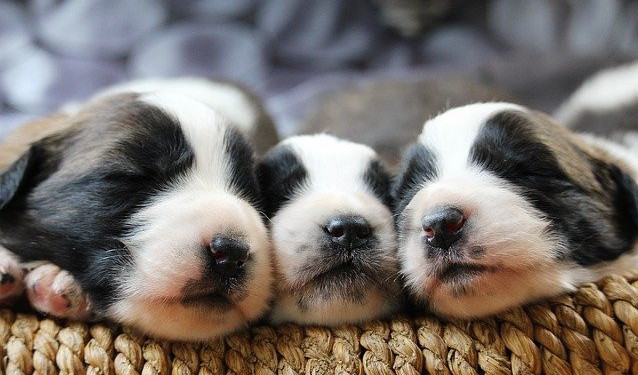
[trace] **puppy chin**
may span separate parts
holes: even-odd
[[[266,229],[257,211],[248,203],[232,194],[201,191],[170,192],[141,210],[133,217],[132,222],[138,224],[125,242],[133,256],[132,268],[119,284],[119,299],[109,310],[109,314],[117,320],[135,327],[145,332],[172,339],[203,340],[232,331],[256,319],[265,313],[273,294],[272,279],[272,269],[269,256],[270,248]],[[234,238],[249,248],[247,259],[237,274],[225,276],[218,273],[207,245],[215,236]]]
[[[411,290],[420,301],[426,301],[432,311],[442,316],[467,319],[484,317],[518,306],[544,298],[555,296],[565,292],[572,291],[582,282],[592,280],[592,272],[574,265],[565,265],[561,266],[548,266],[514,270],[506,269],[472,278],[471,276],[451,282],[444,283],[436,278],[428,277],[424,280],[426,287]]]
[[[358,323],[389,315],[396,311],[399,306],[395,296],[389,297],[387,291],[378,288],[370,287],[363,301],[355,303],[336,296],[329,297],[319,295],[308,300],[307,307],[302,310],[299,306],[299,293],[289,293],[285,291],[280,291],[277,302],[271,313],[270,321],[275,324],[287,322],[295,322],[303,324],[313,324],[333,326],[346,323]],[[393,293],[398,294],[398,287]]]
[[[241,307],[234,307],[221,311],[203,307],[197,308],[183,306],[180,302],[154,301],[138,301],[122,300],[110,307],[109,314],[123,324],[134,327],[144,333],[163,338],[174,340],[203,341],[227,334],[249,323],[252,319],[245,315]],[[250,310],[245,310],[250,314]]]
[[[416,194],[404,212],[399,256],[408,288],[418,301],[427,303],[434,311],[443,315],[466,318],[482,316],[543,297],[555,295],[571,289],[576,280],[581,280],[583,270],[575,265],[559,263],[557,259],[561,252],[561,239],[551,234],[548,222],[511,187],[497,178],[477,171],[472,175],[433,182]],[[462,237],[448,249],[433,249],[425,239],[422,221],[424,216],[434,208],[445,204],[459,207],[467,218],[463,228]]]
[[[347,193],[335,191],[323,191],[304,195],[280,210],[272,219],[272,237],[279,276],[277,282],[278,296],[270,319],[276,323],[291,321],[307,324],[324,324],[333,325],[348,322],[357,322],[386,315],[398,309],[397,297],[399,289],[397,281],[398,265],[395,257],[396,245],[392,216],[388,208],[367,193]],[[364,218],[374,230],[368,246],[352,250],[351,256],[332,248],[324,226],[330,219],[340,215],[354,215]]]

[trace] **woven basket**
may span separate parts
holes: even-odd
[[[610,276],[597,283],[584,285],[576,293],[510,311],[492,318],[474,321],[444,321],[428,316],[417,319],[396,318],[392,320],[332,328],[285,325],[277,327],[257,326],[216,341],[204,344],[172,343],[143,337],[127,329],[101,324],[64,323],[27,314],[15,314],[7,309],[0,312],[0,338],[4,359],[1,369],[6,374],[226,374],[421,374],[638,374],[638,271],[622,276]]]

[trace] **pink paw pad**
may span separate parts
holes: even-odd
[[[30,304],[39,311],[60,318],[67,318],[79,320],[86,320],[90,315],[90,303],[76,280],[67,272],[52,264],[48,264],[37,267],[26,275],[27,294]]]

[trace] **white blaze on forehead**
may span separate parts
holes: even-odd
[[[260,215],[254,207],[230,190],[233,165],[227,156],[226,133],[229,125],[223,116],[209,106],[186,95],[163,91],[140,95],[139,100],[160,109],[177,123],[194,155],[194,165],[163,190],[159,192],[130,218],[131,230],[123,241],[131,251],[134,269],[118,280],[118,291],[122,298],[109,309],[109,313],[118,320],[154,334],[179,339],[199,340],[208,339],[231,331],[263,314],[267,308],[272,290],[272,274],[268,234]],[[188,306],[183,304],[184,290],[192,280],[203,281],[207,274],[206,262],[208,254],[205,245],[218,235],[226,236],[238,234],[249,247],[251,263],[241,286],[234,290],[226,290],[232,306],[216,311],[198,305]],[[212,278],[210,288],[219,287]]]
[[[275,264],[279,272],[278,285],[279,293],[271,314],[271,321],[278,322],[290,321],[308,324],[327,324],[332,325],[366,320],[385,315],[397,308],[397,301],[394,296],[399,288],[394,276],[398,268],[396,257],[396,237],[392,215],[389,208],[376,196],[364,178],[371,162],[376,159],[376,153],[369,147],[324,134],[291,137],[283,141],[282,145],[291,149],[305,169],[307,176],[301,192],[288,202],[271,218],[272,239],[275,250]],[[387,278],[383,285],[373,280],[366,281],[367,286],[364,291],[347,284],[330,287],[335,291],[327,295],[323,285],[317,282],[328,270],[324,268],[326,234],[322,226],[327,220],[341,214],[353,214],[363,217],[373,229],[377,244],[367,250],[366,262],[374,262],[377,268],[377,277]],[[343,297],[355,293],[361,298],[353,301]],[[299,302],[302,296],[306,299],[307,308],[301,308]]]
[[[375,158],[376,154],[370,147],[336,138],[325,134],[291,137],[282,142],[293,149],[302,162],[308,174],[308,180],[307,187],[311,190],[326,190],[335,189],[349,191],[369,191],[369,187],[365,183],[363,177],[371,161]]]
[[[160,108],[179,122],[184,135],[192,149],[195,160],[194,168],[188,172],[187,176],[189,184],[199,186],[208,190],[214,189],[223,190],[228,188],[228,178],[231,174],[225,151],[224,139],[228,123],[221,115],[211,108],[200,102],[179,94],[161,92],[142,95],[140,100]]]
[[[632,63],[626,65],[603,71],[590,78],[573,93],[567,101],[556,111],[555,116],[560,122],[569,123],[576,120],[579,114],[586,110],[603,112],[612,110],[632,103],[638,100],[638,63]]]
[[[478,103],[452,109],[426,122],[423,131],[419,137],[419,142],[428,147],[436,156],[438,171],[438,176],[459,174],[466,170],[469,155],[476,138],[485,122],[490,118],[500,112],[510,110],[526,111],[523,107],[508,103]]]
[[[556,294],[571,286],[576,273],[557,267],[556,259],[562,250],[562,238],[554,235],[548,230],[550,223],[533,205],[520,194],[516,187],[487,170],[471,165],[469,159],[472,149],[486,122],[500,113],[509,111],[528,112],[524,107],[505,103],[480,103],[452,109],[427,122],[419,139],[435,156],[438,170],[434,181],[428,181],[411,200],[403,229],[402,241],[398,252],[407,285],[419,299],[428,300],[434,311],[457,317],[471,317],[484,315],[543,296]],[[424,256],[421,225],[424,213],[441,204],[452,204],[461,208],[467,215],[467,225],[471,230],[465,231],[461,254],[465,262],[494,267],[496,271],[486,273],[465,286],[470,293],[458,295],[455,285],[444,283],[436,284],[436,261]],[[481,249],[482,255],[474,257],[469,252],[474,248]]]
[[[100,98],[108,95],[119,94],[129,92],[144,94],[144,93],[163,92],[178,94],[196,100],[217,111],[239,128],[247,136],[251,136],[255,132],[258,110],[250,97],[245,93],[233,85],[192,77],[182,78],[136,80],[111,87],[104,91],[97,94],[94,98]]]

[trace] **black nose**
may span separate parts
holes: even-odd
[[[447,250],[462,237],[462,230],[466,222],[466,218],[463,212],[459,209],[455,207],[444,207],[432,210],[424,216],[422,224],[426,242],[431,246]]]
[[[325,227],[325,231],[329,235],[332,242],[339,245],[347,250],[351,250],[360,247],[366,243],[372,234],[372,229],[366,220],[360,216],[341,216],[331,219]]]
[[[244,243],[232,238],[223,236],[216,236],[211,242],[209,246],[213,261],[213,268],[214,272],[226,276],[234,276],[242,267],[249,257],[249,247]]]

